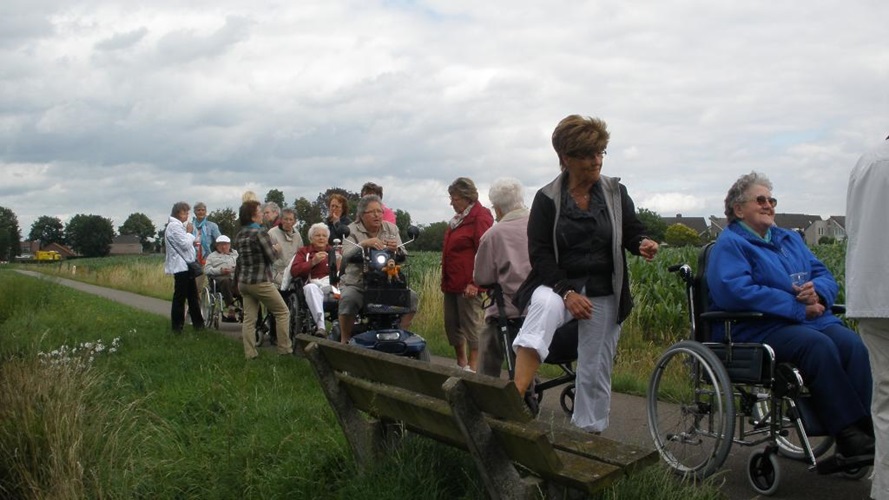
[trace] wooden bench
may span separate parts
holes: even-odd
[[[608,486],[621,477],[658,461],[658,453],[569,428],[550,425],[532,418],[512,381],[468,373],[458,369],[377,352],[300,334],[297,345],[305,352],[336,415],[356,459],[361,467],[370,464],[397,442],[400,429],[406,429],[470,452],[491,498],[571,497],[578,492],[592,493]]]

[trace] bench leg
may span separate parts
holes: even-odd
[[[542,480],[534,478],[525,479],[521,477],[510,459],[500,446],[477,406],[473,403],[463,382],[457,377],[452,377],[446,381],[443,387],[454,417],[464,437],[470,453],[482,477],[489,495],[493,500],[504,499],[528,499],[540,497],[542,492]]]
[[[379,455],[380,451],[386,449],[390,436],[396,433],[387,428],[386,424],[376,419],[365,419],[354,406],[347,393],[341,388],[333,370],[321,353],[316,344],[312,343],[305,350],[306,356],[312,365],[323,391],[336,415],[348,443],[357,462],[362,469],[374,464]]]

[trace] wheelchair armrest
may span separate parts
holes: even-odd
[[[846,306],[843,304],[834,304],[830,307],[831,311],[834,315],[838,315],[845,314],[846,312]]]
[[[765,316],[763,313],[754,311],[739,311],[735,312],[731,311],[711,311],[709,312],[705,312],[700,315],[701,319],[712,322],[717,321],[727,321],[744,320],[759,319]]]

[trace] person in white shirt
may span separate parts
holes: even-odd
[[[862,156],[851,171],[847,191],[846,224],[847,244],[845,270],[846,317],[858,320],[858,330],[868,350],[873,379],[871,410],[875,439],[875,450],[871,498],[889,500],[889,369],[889,278],[889,260],[886,256],[886,250],[889,245],[889,227],[885,218],[889,208],[889,141],[888,136],[883,143]]]
[[[165,259],[164,268],[165,274],[174,275],[174,290],[171,308],[171,325],[174,333],[181,333],[185,322],[185,304],[187,301],[193,326],[197,330],[204,329],[196,281],[190,275],[187,264],[196,260],[195,238],[192,224],[188,222],[190,207],[187,202],[178,202],[173,205],[170,218],[164,232],[165,252]]]

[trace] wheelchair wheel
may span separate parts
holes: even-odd
[[[224,300],[221,293],[217,293],[211,296],[212,298],[211,316],[210,321],[213,328],[218,330],[221,319],[223,312],[224,304]]]
[[[791,459],[809,462],[809,458],[806,454],[802,441],[789,415],[790,407],[789,402],[786,398],[782,398],[782,422],[781,429],[787,431],[785,435],[777,435],[778,454]],[[833,439],[828,436],[812,436],[808,439],[814,455],[817,458],[827,452],[833,444]],[[769,401],[764,400],[756,403],[753,408],[752,416],[756,422],[767,422],[771,419]]]
[[[302,333],[301,324],[301,313],[298,298],[295,291],[288,296],[286,300],[290,315],[290,324],[289,322],[291,344],[294,346],[296,341],[295,336]]]
[[[648,390],[648,415],[649,429],[656,448],[666,463],[678,474],[695,479],[703,479],[717,471],[726,459],[731,447],[735,425],[734,399],[731,384],[725,369],[715,354],[702,344],[692,341],[682,341],[670,347],[660,358],[650,379]]]
[[[211,291],[208,287],[204,287],[201,291],[200,301],[201,311],[200,311],[206,326],[211,326],[212,322],[213,306],[213,299]]]
[[[573,415],[574,403],[576,389],[575,384],[571,383],[562,390],[560,397],[560,404],[564,412],[569,415]]]
[[[766,450],[758,450],[751,454],[748,460],[747,469],[748,480],[750,484],[760,495],[769,496],[773,495],[777,490],[779,486],[781,477],[781,469],[775,453],[767,448]]]

